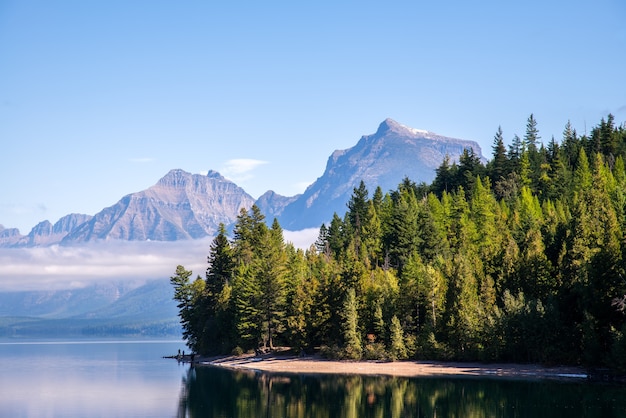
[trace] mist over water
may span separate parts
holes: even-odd
[[[207,258],[213,237],[193,240],[165,241],[110,241],[88,242],[80,245],[66,246],[55,245],[47,247],[25,248],[0,248],[0,292],[31,291],[48,291],[81,288],[104,281],[127,281],[141,283],[151,280],[168,278],[174,274],[177,265],[183,265],[187,269],[203,276],[207,267]],[[284,231],[285,242],[290,242],[297,248],[308,249],[315,241],[319,232],[317,228],[298,231]]]

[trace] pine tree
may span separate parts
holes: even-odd
[[[576,131],[572,126],[570,121],[568,120],[563,132],[562,147],[565,161],[563,162],[568,168],[572,168],[576,166],[579,153],[581,145],[576,133]]]
[[[265,219],[257,206],[253,205],[249,213],[243,209],[237,219],[234,230],[233,249],[236,265],[232,289],[232,297],[235,309],[235,324],[241,343],[247,348],[255,348],[262,340],[264,344],[271,343],[271,335],[264,334],[268,329],[267,322],[270,310],[267,300],[264,296],[267,292],[267,287],[272,277],[272,260],[269,256],[272,246],[268,244],[270,233],[265,223]]]
[[[347,238],[344,233],[345,229],[343,220],[339,217],[337,213],[334,213],[329,227],[327,231],[327,236],[328,244],[330,251],[337,260],[345,249],[345,242]]]
[[[393,207],[388,232],[385,238],[385,245],[389,250],[390,263],[401,272],[404,265],[412,252],[418,250],[419,241],[421,240],[417,222],[419,211],[417,201],[411,190],[403,189],[395,194],[396,198]]]
[[[234,307],[234,323],[237,333],[237,338],[239,346],[245,350],[254,349],[258,348],[264,330],[263,323],[263,311],[261,307],[261,290],[256,275],[256,269],[250,264],[239,263],[235,270],[235,276],[233,280],[231,299]]]
[[[400,322],[398,318],[394,315],[391,320],[390,331],[391,340],[390,353],[392,359],[406,359],[408,355],[406,347],[404,340],[404,333]]]
[[[527,120],[526,131],[524,138],[524,144],[526,148],[531,153],[531,160],[533,157],[535,152],[537,152],[538,148],[537,144],[540,140],[539,132],[537,126],[537,122],[532,112]]]
[[[190,278],[193,273],[185,269],[182,265],[178,265],[176,269],[176,274],[170,278],[170,282],[174,288],[174,294],[173,299],[178,302],[177,307],[179,310],[179,314],[182,331],[182,335],[187,344],[193,351],[197,351],[198,347],[198,342],[201,337],[203,323],[197,303],[204,289],[204,282],[199,276],[194,282],[190,282]]]
[[[368,222],[363,227],[363,244],[365,247],[368,259],[372,265],[377,266],[382,264],[383,260],[383,251],[382,246],[383,234],[381,221],[378,215],[373,201],[368,201],[368,211],[367,218]]]
[[[264,344],[274,350],[274,338],[276,334],[282,330],[282,321],[284,314],[284,305],[285,289],[284,278],[286,258],[282,229],[275,218],[271,229],[266,232],[265,243],[260,250],[260,254],[255,263],[257,265],[256,272],[259,289],[259,298],[261,314],[266,334],[265,333]]]
[[[202,348],[199,352],[215,354],[230,351],[234,337],[232,333],[233,315],[230,302],[231,289],[229,284],[233,278],[235,266],[231,247],[226,234],[225,226],[220,224],[218,234],[212,241],[208,258],[209,266],[206,271],[205,290],[201,299],[198,303],[198,307],[206,317],[200,340]]]
[[[459,165],[456,183],[463,187],[467,191],[471,191],[474,185],[475,177],[484,175],[484,167],[479,157],[472,148],[465,148],[459,158]]]
[[[450,158],[448,154],[446,154],[440,166],[436,170],[436,175],[432,185],[433,192],[439,196],[445,191],[448,192],[454,191],[459,184],[457,178],[458,166],[455,164],[450,165]]]
[[[358,234],[360,231],[361,227],[367,223],[368,203],[368,191],[364,182],[361,180],[358,188],[354,188],[352,196],[347,204],[348,208],[348,217],[353,228]]]
[[[343,329],[344,351],[347,358],[360,359],[362,355],[362,343],[360,334],[358,328],[358,314],[356,294],[354,289],[350,288],[346,293],[343,305],[342,315],[343,317]]]
[[[206,273],[206,283],[207,291],[211,299],[215,300],[222,291],[224,287],[232,278],[235,264],[231,247],[224,224],[220,222],[218,230],[218,234],[212,241],[208,257],[208,267]]]
[[[494,183],[503,179],[508,175],[509,162],[506,153],[506,149],[504,145],[503,134],[501,127],[499,126],[494,139],[494,143],[492,147],[493,153],[492,159],[487,166],[487,173]]]
[[[521,155],[523,151],[524,147],[523,148],[522,142],[518,135],[514,135],[513,139],[509,147],[508,156],[509,163],[510,167],[509,168],[509,172],[514,172],[519,173],[520,167],[520,163]]]
[[[330,256],[329,236],[329,232],[325,224],[323,222],[319,231],[318,237],[315,243],[315,247],[318,253],[323,254]]]

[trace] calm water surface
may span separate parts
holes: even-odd
[[[210,367],[197,367],[188,374],[183,406],[195,416],[222,417],[458,417],[626,417],[626,387],[582,382],[510,380],[475,378],[426,378],[414,379],[372,376],[325,376],[236,372]]]
[[[111,342],[80,341],[72,342],[0,343],[0,417],[177,417],[182,378],[186,373],[187,367],[175,361],[161,358],[186,348],[182,342]]]
[[[433,378],[413,379],[369,376],[325,376],[259,373],[248,371],[232,371],[208,366],[191,368],[174,360],[161,358],[186,348],[181,342],[144,342],[0,343],[0,417],[313,417],[626,417],[626,387],[577,381],[541,381],[463,378]]]

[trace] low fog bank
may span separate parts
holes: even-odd
[[[183,265],[188,270],[192,270],[195,276],[199,275],[204,277],[212,237],[196,240],[185,240],[170,242],[144,241],[106,241],[85,243],[78,246],[55,246],[35,248],[0,248],[0,292],[58,290],[82,288],[107,281],[123,281],[141,283],[149,280],[170,278],[174,274],[177,265]],[[308,229],[300,231],[284,231],[285,242],[289,242],[298,248],[307,249],[315,242],[319,229]]]

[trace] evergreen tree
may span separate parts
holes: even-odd
[[[420,240],[421,240],[417,222],[419,209],[416,198],[411,190],[403,189],[396,194],[396,200],[393,207],[387,236],[385,238],[385,244],[388,249],[391,264],[401,272],[403,267],[411,253],[417,250]]]
[[[330,257],[329,233],[328,229],[323,222],[319,231],[318,237],[315,243],[315,247],[318,253],[325,254]]]
[[[232,334],[233,313],[230,307],[230,283],[234,274],[235,264],[224,224],[220,224],[218,234],[212,241],[208,258],[209,266],[206,271],[205,290],[198,307],[206,317],[202,334],[199,352],[213,354],[227,351],[234,338]]]
[[[286,258],[285,247],[282,230],[276,219],[274,219],[271,229],[267,232],[264,240],[265,244],[260,250],[260,254],[255,264],[257,264],[256,278],[259,288],[259,298],[261,313],[265,331],[264,340],[264,345],[274,350],[274,338],[276,334],[282,330],[282,319],[284,315],[284,299],[285,293],[284,278]]]
[[[400,322],[395,314],[392,318],[390,327],[391,343],[390,352],[392,359],[406,359],[408,355],[404,340],[404,333]]]
[[[520,167],[521,154],[522,154],[524,148],[521,140],[518,135],[514,135],[513,139],[509,147],[508,156],[509,163],[510,167],[509,168],[509,172],[514,172],[519,173]]]
[[[354,359],[360,359],[362,354],[362,346],[361,337],[358,328],[358,312],[356,294],[354,289],[350,288],[346,293],[342,311],[343,321],[343,330],[344,350],[346,357]]]
[[[436,170],[436,175],[432,185],[433,192],[440,196],[444,191],[449,192],[455,190],[458,185],[458,168],[455,163],[450,166],[450,158],[448,154],[446,154],[440,166]]]
[[[238,331],[241,344],[246,348],[255,348],[261,341],[265,345],[272,344],[273,328],[274,324],[273,306],[266,296],[275,274],[274,268],[275,264],[274,259],[270,256],[274,247],[264,217],[257,206],[253,205],[249,213],[244,210],[240,211],[234,230],[233,250],[237,264],[233,280],[232,297],[235,308],[235,326]]]
[[[537,144],[540,140],[539,131],[537,127],[537,122],[532,112],[527,120],[526,128],[526,132],[524,138],[524,145],[526,149],[530,152],[532,158],[534,153],[537,152],[538,148]]]
[[[263,321],[264,314],[261,303],[261,290],[256,275],[256,269],[250,264],[240,263],[235,270],[235,276],[233,280],[231,300],[234,306],[234,321],[237,334],[237,340],[240,348],[244,350],[254,349],[258,348],[259,344],[262,340],[262,334],[264,330]]]
[[[503,179],[508,175],[509,163],[506,153],[506,149],[504,145],[503,134],[501,127],[499,126],[494,139],[494,143],[492,147],[493,152],[492,159],[488,164],[487,169],[487,173],[494,183]]]
[[[562,146],[565,162],[564,160],[564,164],[569,168],[575,167],[580,149],[581,146],[580,141],[577,136],[576,131],[572,126],[570,121],[568,120],[563,132]]]
[[[178,302],[177,307],[179,310],[179,314],[182,331],[182,337],[193,351],[196,351],[198,347],[198,341],[201,335],[201,331],[202,324],[199,315],[200,313],[197,304],[204,287],[204,282],[198,277],[194,283],[190,282],[190,278],[193,273],[185,269],[182,265],[178,265],[176,269],[176,274],[169,279],[174,288],[174,294],[173,299]]]
[[[353,228],[359,234],[361,227],[367,223],[368,203],[368,191],[364,182],[361,180],[358,188],[354,188],[352,196],[347,204],[348,208],[348,217]]]
[[[290,243],[286,248],[287,258],[285,274],[285,335],[287,344],[298,350],[310,347],[312,343],[311,338],[312,323],[311,319],[314,299],[319,290],[319,282],[318,278],[312,275],[305,255],[302,250],[296,250]]]
[[[382,246],[383,236],[383,232],[381,222],[376,210],[376,207],[373,201],[368,201],[368,207],[367,222],[363,227],[363,243],[369,261],[375,266],[381,265],[383,261],[383,250]]]
[[[456,183],[463,187],[466,190],[470,190],[473,188],[475,179],[478,176],[484,176],[484,167],[479,157],[472,148],[465,148],[459,158],[459,165]]]
[[[373,195],[372,200],[373,205],[376,212],[380,212],[381,209],[383,204],[384,194],[381,187],[377,186]]]
[[[343,220],[339,217],[337,213],[334,213],[329,227],[327,233],[328,245],[332,254],[333,254],[337,260],[344,251],[347,238],[344,233],[345,227]]]
[[[208,267],[206,273],[206,288],[213,305],[218,296],[222,291],[225,285],[232,279],[235,263],[231,247],[224,224],[220,223],[218,229],[218,234],[213,240],[210,247],[208,258]]]

